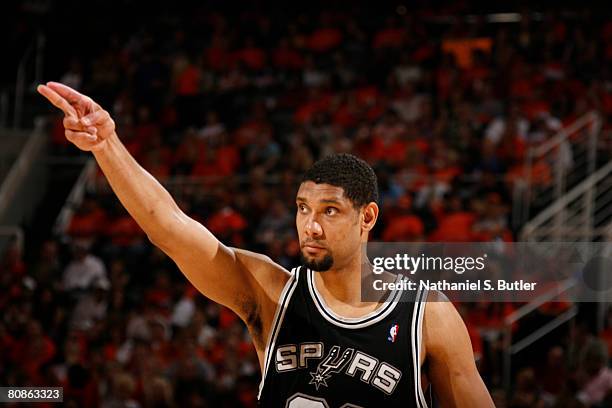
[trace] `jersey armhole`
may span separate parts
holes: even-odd
[[[269,333],[264,354],[264,365],[258,393],[257,399],[260,400],[264,385],[267,372],[269,368],[271,358],[271,354],[275,346],[276,339],[280,330],[287,307],[299,280],[299,273],[301,266],[292,269],[290,277],[286,283],[279,297],[279,301],[272,322],[270,333]]]
[[[423,319],[427,298],[427,289],[419,289],[415,299],[414,308],[412,316],[411,331],[411,347],[414,373],[414,389],[416,400],[416,404],[417,408],[428,408],[428,406],[421,385],[421,369],[420,365],[422,349],[422,327]]]

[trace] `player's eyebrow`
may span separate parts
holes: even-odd
[[[332,204],[339,205],[343,205],[343,203],[342,202],[332,198],[325,198],[318,201],[321,203]],[[297,197],[296,200],[296,202],[307,202],[308,200],[306,198],[302,197]]]
[[[339,201],[334,199],[321,199],[320,202],[323,203],[334,204],[338,205],[342,205],[343,204]]]

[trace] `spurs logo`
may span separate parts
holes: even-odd
[[[343,352],[341,346],[334,345],[324,357],[324,342],[305,342],[297,344],[288,344],[277,347],[275,355],[275,363],[276,372],[280,374],[298,372],[303,369],[307,370],[312,369],[313,360],[319,361],[315,371],[306,371],[311,377],[309,384],[315,385],[317,392],[321,386],[330,387],[328,381],[335,374],[343,373],[348,376],[370,385],[389,395],[394,392],[402,376],[402,372],[390,364],[366,353],[350,347]]]
[[[317,390],[318,390],[321,385],[328,386],[327,381],[331,378],[333,373],[339,373],[349,361],[353,355],[355,349],[351,348],[344,351],[344,352],[340,357],[340,347],[336,345],[332,347],[325,359],[320,362],[315,372],[309,372],[312,378],[309,384],[314,384]]]

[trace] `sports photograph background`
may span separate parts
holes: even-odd
[[[113,116],[119,137],[139,163],[164,184],[186,213],[203,223],[222,243],[263,253],[287,268],[300,262],[295,225],[295,195],[301,175],[314,161],[331,153],[348,152],[365,159],[374,169],[379,179],[381,214],[371,241],[484,242],[609,241],[612,236],[612,11],[604,2],[510,2],[458,1],[370,2],[316,1],[277,5],[261,1],[220,2],[56,1],[2,2],[0,10],[3,49],[0,76],[0,386],[62,386],[65,407],[255,407],[260,368],[247,330],[235,314],[199,295],[168,257],[153,246],[113,194],[92,157],[65,140],[61,114],[35,92],[36,85],[55,79],[90,96]],[[498,407],[612,407],[612,312],[607,303],[575,303],[554,293],[521,303],[472,302],[455,304],[467,326],[480,372]]]

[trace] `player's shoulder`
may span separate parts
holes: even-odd
[[[439,291],[429,291],[427,298],[423,321],[423,334],[427,348],[445,345],[452,338],[465,330],[465,326],[462,319],[454,305],[445,294]]]
[[[239,248],[232,248],[237,261],[262,287],[272,289],[273,292],[280,292],[285,285],[293,276],[293,272],[287,269],[273,260],[267,255]]]
[[[437,290],[433,290],[427,292],[424,319],[425,323],[429,326],[445,326],[450,320],[454,320],[457,316],[456,308],[453,304],[443,292]]]
[[[427,293],[427,297],[426,301],[429,303],[450,303],[450,301],[446,295],[442,292],[438,290],[428,290]]]

